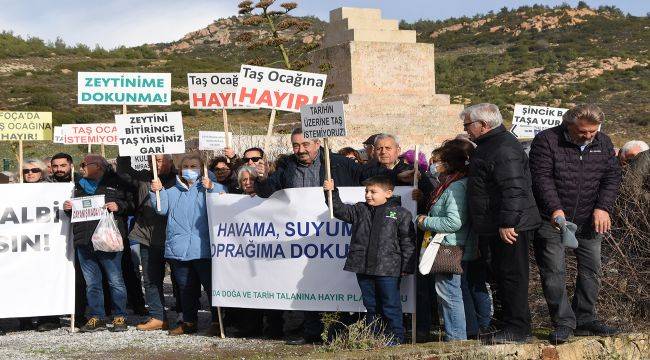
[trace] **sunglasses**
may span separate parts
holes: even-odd
[[[97,163],[88,163],[82,162],[80,165],[81,168],[85,168],[90,165],[97,165]]]
[[[23,169],[23,174],[24,174],[35,173],[33,174],[41,173],[42,171],[41,169],[37,168],[34,168],[30,169]]]
[[[262,159],[262,157],[244,157],[243,160],[246,163],[250,161],[256,163]]]

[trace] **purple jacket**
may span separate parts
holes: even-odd
[[[617,160],[611,139],[599,131],[592,142],[581,151],[581,147],[567,140],[566,126],[563,124],[540,132],[532,142],[529,156],[533,185],[533,191],[542,217],[549,219],[553,211],[560,209],[564,211],[568,220],[578,225],[583,225],[591,222],[594,209],[598,208],[611,213],[612,208],[617,195],[621,179],[621,170]]]

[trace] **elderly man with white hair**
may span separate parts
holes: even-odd
[[[618,155],[621,165],[626,165],[630,160],[634,158],[639,154],[646,151],[650,148],[646,142],[638,140],[633,140],[625,143],[621,148]]]
[[[460,115],[464,128],[471,140],[477,144],[476,150],[470,160],[468,188],[469,208],[473,231],[477,234],[482,257],[487,257],[488,247],[491,258],[492,275],[497,284],[497,298],[501,301],[503,313],[501,330],[490,338],[492,343],[525,342],[529,339],[531,329],[528,299],[529,266],[528,257],[528,248],[534,237],[535,231],[542,223],[531,188],[531,176],[526,155],[522,146],[512,134],[504,128],[502,117],[497,106],[493,104],[483,103],[466,108]]]

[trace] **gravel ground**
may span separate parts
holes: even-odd
[[[62,317],[62,323],[65,327],[50,332],[20,331],[18,319],[0,319],[0,327],[8,333],[4,336],[0,336],[0,359],[128,359],[145,359],[162,358],[166,359],[239,358],[272,358],[303,355],[314,350],[312,346],[296,347],[285,346],[283,342],[263,339],[254,339],[209,337],[202,334],[210,325],[210,314],[206,297],[204,293],[201,301],[203,305],[199,315],[199,333],[195,335],[168,336],[166,331],[141,332],[134,329],[137,324],[147,319],[146,316],[130,315],[127,319],[129,327],[128,332],[116,333],[105,331],[93,333],[70,333],[69,317]],[[174,303],[169,276],[165,284],[166,302],[168,306]],[[172,311],[167,311],[171,324],[175,324],[180,315]],[[286,318],[289,325],[300,319]],[[232,329],[226,329],[227,336]]]

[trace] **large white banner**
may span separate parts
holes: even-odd
[[[340,311],[365,312],[355,274],[343,270],[351,237],[351,225],[337,219],[330,220],[322,188],[296,188],[277,191],[270,199],[230,194],[208,194],[208,211],[212,244],[212,297],[214,306],[271,309],[318,311]],[[401,295],[403,312],[412,313],[415,307],[413,275],[402,279]],[[353,203],[364,200],[364,187],[344,187],[339,189],[342,202]],[[411,200],[411,187],[397,187],[395,193],[402,197],[403,206],[415,212],[415,202]]]
[[[70,221],[62,209],[64,201],[71,198],[73,183],[39,183],[37,184],[12,184],[0,185],[0,246],[0,318],[40,316],[70,314],[74,312],[75,277],[74,262],[74,249],[69,235]]]
[[[181,112],[161,112],[157,113],[136,113],[119,115],[115,115],[115,122],[117,127],[118,141],[119,156],[136,156],[150,154],[179,154],[185,152],[185,146],[182,117]]]

